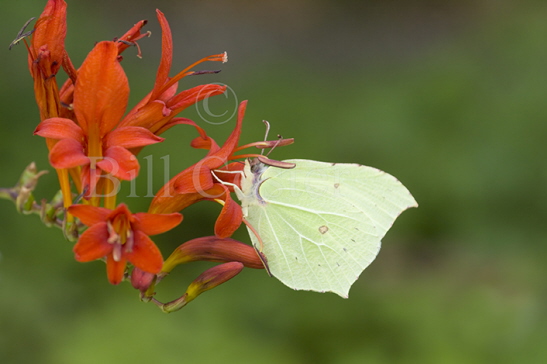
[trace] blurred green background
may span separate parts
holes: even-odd
[[[133,48],[124,53],[124,64],[132,89],[132,105],[152,88],[160,51],[161,34],[153,11],[159,7],[166,15],[174,32],[175,58],[172,74],[201,57],[227,50],[231,61],[224,65],[206,64],[199,69],[222,69],[222,73],[185,79],[180,88],[211,82],[227,83],[234,92],[209,101],[212,111],[233,110],[236,100],[250,99],[241,142],[263,139],[262,118],[271,121],[273,133],[297,139],[293,146],[275,149],[275,159],[304,158],[336,162],[353,162],[374,166],[395,175],[409,188],[421,206],[403,213],[385,239],[377,260],[362,274],[346,301],[332,294],[292,291],[260,271],[247,269],[230,282],[204,294],[181,311],[168,315],[138,300],[137,294],[127,283],[117,287],[108,285],[103,262],[78,264],[59,230],[45,228],[36,216],[20,216],[9,201],[0,201],[0,363],[201,363],[547,363],[546,253],[547,175],[545,139],[547,135],[547,3],[540,1],[278,1],[69,1],[67,50],[78,66],[96,41],[119,36],[140,19],[149,19],[153,37],[140,41],[145,59],[138,59]],[[8,52],[7,47],[27,19],[40,14],[46,1],[28,0],[2,3],[0,74],[1,83],[0,152],[0,187],[12,186],[30,161],[50,170],[44,140],[31,134],[39,121],[23,44]],[[166,132],[166,143],[146,148],[139,157],[153,156],[154,190],[161,186],[164,172],[162,157],[170,155],[170,176],[198,160],[203,152],[190,150],[188,144],[196,132],[182,126]],[[154,238],[166,256],[182,242],[211,233],[219,208],[210,202],[189,207],[184,221],[176,230]],[[176,299],[196,276],[213,264],[197,263],[179,268],[158,287],[160,300]],[[227,137],[235,121],[201,120],[199,111],[192,107],[181,115],[197,120],[220,143]],[[37,192],[38,198],[49,198],[58,187],[52,172],[43,178]],[[145,210],[151,198],[123,199],[134,210]],[[148,193],[145,177],[135,183],[141,197]],[[235,238],[248,242],[245,231],[239,231]],[[150,166],[141,158],[144,173]]]

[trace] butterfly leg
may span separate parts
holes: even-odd
[[[267,258],[265,256],[262,252],[263,248],[263,242],[260,236],[254,227],[244,218],[243,217],[243,221],[245,224],[253,233],[257,238],[260,244],[260,249],[258,249],[253,243],[253,246],[256,252],[263,264],[265,269],[270,277],[272,275],[267,262]]]
[[[243,179],[245,175],[243,171],[232,171],[218,170],[214,170],[216,171],[211,171],[211,172],[213,176],[218,182],[223,184],[224,185],[233,187],[234,190],[238,198],[241,200],[243,193],[238,185],[228,182],[221,180],[214,172],[221,173],[236,174],[240,174]]]

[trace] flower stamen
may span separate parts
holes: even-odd
[[[107,221],[107,229],[109,236],[107,240],[108,243],[113,244],[119,242],[120,238],[118,234],[115,230],[110,221]]]
[[[10,44],[8,49],[11,50],[12,47],[16,45],[34,32],[35,28],[25,33],[25,31],[29,24],[35,19],[37,18],[33,17],[32,17],[25,23],[19,32],[16,37]]]
[[[129,253],[133,251],[134,241],[134,235],[131,229],[128,229],[126,232],[125,251],[127,253]]]
[[[112,257],[114,261],[119,262],[121,261],[122,255],[122,245],[118,243],[115,243],[113,247],[112,253]]]
[[[212,55],[203,58],[195,62],[181,71],[162,86],[161,91],[157,93],[161,95],[161,94],[183,78],[191,74],[190,70],[196,66],[204,62],[211,61],[219,61],[225,63],[227,62],[227,52],[223,52],[225,53]]]

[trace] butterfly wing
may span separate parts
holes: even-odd
[[[259,181],[257,203],[249,204],[246,218],[259,234],[263,242],[262,251],[266,258],[271,274],[293,289],[324,292],[330,291],[347,298],[350,287],[362,272],[375,258],[380,248],[381,240],[396,218],[403,210],[418,205],[407,189],[395,177],[374,168],[355,164],[336,164],[305,160],[287,160],[297,166],[293,169],[267,168]],[[249,231],[254,246],[261,249],[258,239]]]

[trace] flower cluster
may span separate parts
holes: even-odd
[[[60,193],[52,202],[40,205],[35,202],[31,193],[40,175],[32,164],[25,172],[25,177],[15,188],[3,193],[17,202],[18,209],[30,212],[39,212],[45,222],[61,227],[68,238],[76,242],[73,248],[76,260],[82,262],[101,260],[106,262],[108,280],[115,285],[126,279],[139,291],[142,300],[154,302],[167,313],[181,308],[200,294],[234,277],[245,267],[260,269],[265,267],[253,247],[230,238],[243,221],[241,207],[230,197],[244,164],[235,160],[257,155],[241,152],[248,147],[262,148],[290,144],[292,140],[256,142],[240,146],[239,141],[247,101],[239,105],[235,128],[223,145],[219,145],[194,121],[178,116],[180,112],[205,98],[225,93],[226,86],[210,83],[179,91],[178,84],[185,76],[216,72],[192,70],[202,62],[227,62],[227,53],[215,54],[201,59],[171,78],[173,43],[169,25],[163,13],[158,10],[157,17],[162,29],[162,56],[152,91],[127,112],[130,86],[122,65],[122,53],[131,46],[136,46],[140,57],[139,40],[151,34],[141,31],[147,21],[140,21],[121,37],[96,43],[79,68],[74,67],[65,48],[67,3],[63,0],[49,0],[31,32],[22,30],[15,42],[23,41],[27,48],[29,69],[33,79],[35,95],[41,118],[33,134],[45,138],[49,153],[49,160],[59,179]],[[175,125],[189,125],[199,133],[190,146],[208,151],[201,160],[176,175],[158,191],[147,212],[132,213],[124,203],[117,203],[119,183],[137,178],[139,171],[138,154],[144,146],[162,142],[161,134]],[[214,235],[199,238],[183,243],[164,261],[161,251],[149,237],[175,228],[184,219],[179,211],[202,200],[217,201],[222,207],[214,228]],[[209,261],[222,263],[207,270],[193,281],[181,297],[167,303],[161,303],[154,298],[156,286],[175,266],[194,261]],[[59,88],[56,77],[62,68],[69,77]]]

